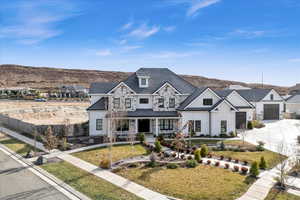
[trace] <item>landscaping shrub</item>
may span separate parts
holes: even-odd
[[[157,163],[155,162],[150,162],[146,165],[149,167],[153,168],[157,166]]]
[[[232,160],[232,158],[230,157],[228,157],[228,161],[231,162]]]
[[[197,162],[199,162],[201,159],[201,153],[200,149],[196,149],[194,152],[194,157]]]
[[[221,152],[222,151],[226,150],[225,149],[225,145],[223,141],[222,141],[220,145]]]
[[[207,158],[208,156],[208,158],[212,158],[212,154],[208,154]]]
[[[258,164],[256,161],[252,163],[250,170],[250,175],[253,177],[257,177],[259,174]]]
[[[256,150],[259,151],[263,151],[266,149],[264,147],[265,143],[261,141],[259,141],[257,147],[256,145]]]
[[[236,137],[237,135],[236,131],[232,131],[229,133],[230,137]]]
[[[210,165],[211,163],[211,161],[209,160],[207,160],[207,165]]]
[[[259,167],[260,169],[265,170],[267,169],[267,164],[264,158],[264,156],[262,156],[260,160]]]
[[[238,165],[239,161],[238,158],[237,160],[236,158],[235,163],[237,163]]]
[[[186,166],[189,168],[194,168],[198,165],[196,161],[197,160],[189,160],[186,162]]]
[[[244,161],[243,164],[247,166],[248,165],[248,161]]]
[[[187,158],[188,160],[192,160],[192,156],[190,154]]]
[[[248,121],[247,126],[248,129],[251,130],[253,129],[253,125],[251,121]]]
[[[201,164],[203,163],[203,160],[201,159],[197,162]]]
[[[180,157],[182,157],[180,158],[184,160],[185,159],[185,155],[183,153]]]
[[[158,154],[160,151],[161,153],[162,147],[159,141],[157,139],[155,142],[155,150]]]
[[[173,153],[172,156],[173,157],[175,158],[177,155],[176,153]]]
[[[202,157],[206,157],[208,154],[208,148],[206,144],[202,144],[204,145],[201,145],[201,152],[200,150],[201,154],[200,152],[201,156]]]
[[[220,162],[218,161],[216,162],[215,163],[216,168],[217,167],[220,166]]]
[[[157,138],[157,139],[161,144],[164,140],[164,136],[163,135],[159,135]]]
[[[128,168],[135,168],[139,166],[138,163],[132,163],[128,165]]]
[[[220,157],[220,160],[224,160],[224,156],[222,154]]]
[[[104,158],[106,159],[103,159],[100,161],[100,165],[99,166],[104,169],[109,169],[111,165],[111,163],[109,159],[108,158]]]
[[[253,127],[256,128],[262,128],[266,126],[261,122],[257,120],[253,120],[252,123]]]
[[[224,168],[227,169],[229,169],[230,165],[227,163],[226,162]]]
[[[248,171],[248,168],[244,167],[242,167],[241,170],[242,174],[246,175]]]
[[[240,168],[238,167],[240,166],[234,166],[234,171],[237,172],[238,172]]]
[[[178,168],[178,165],[174,163],[168,163],[166,167],[169,169],[174,169]]]
[[[140,142],[142,145],[145,141],[145,134],[143,133],[138,133],[137,138]]]

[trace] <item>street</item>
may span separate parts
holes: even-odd
[[[0,150],[0,200],[60,200],[68,200],[68,198],[44,181],[20,164],[11,158]]]

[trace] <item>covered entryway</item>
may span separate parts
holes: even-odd
[[[150,119],[138,119],[138,132],[143,133],[149,133],[150,131]]]
[[[264,120],[279,120],[280,116],[280,105],[278,104],[264,104]]]
[[[244,129],[248,127],[246,125],[247,121],[247,117],[245,116],[247,116],[246,112],[236,112],[236,129]]]

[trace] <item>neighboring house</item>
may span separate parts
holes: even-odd
[[[197,135],[205,135],[218,136],[221,134],[229,134],[240,128],[246,128],[247,122],[253,119],[255,109],[253,104],[238,91],[234,90],[213,91],[211,88],[197,88],[168,69],[164,68],[141,68],[125,80],[118,83],[92,83],[90,89],[91,105],[87,110],[89,114],[89,129],[91,136],[109,135],[110,131],[120,135],[125,134],[142,132],[156,135],[173,133],[177,131],[182,131],[185,135],[192,131]],[[254,101],[259,107],[260,101],[263,104],[269,102],[265,99],[272,94],[272,103],[277,102],[277,96],[275,91],[271,90],[269,93],[261,97],[258,101]]]
[[[59,95],[60,97],[75,98],[73,97],[78,98],[76,97],[81,98],[88,97],[88,89],[81,85],[64,85],[60,87],[59,92],[60,93]]]
[[[248,89],[252,89],[251,88],[242,86],[240,85],[229,85],[227,89],[236,90]]]
[[[285,102],[286,108],[286,113],[293,114],[297,116],[299,116],[300,114],[300,93],[298,94],[296,94],[291,96],[287,98]]]

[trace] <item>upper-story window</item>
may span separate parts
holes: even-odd
[[[114,98],[113,101],[113,106],[115,109],[119,109],[120,107],[120,98]]]
[[[213,99],[209,98],[205,98],[204,100],[203,98],[203,105],[208,106],[214,105],[213,104]]]
[[[158,107],[160,108],[164,108],[164,98],[159,98],[158,101]]]
[[[140,104],[149,104],[149,99],[147,98],[140,98],[139,101]]]
[[[131,98],[126,98],[125,101],[125,108],[131,108]]]
[[[270,100],[273,101],[274,99],[274,94],[271,94],[270,96]]]
[[[175,108],[175,98],[169,98],[169,108]]]
[[[146,78],[142,78],[141,80],[141,84],[142,86],[146,86],[147,84],[147,79]]]
[[[144,88],[148,87],[149,83],[149,78],[147,77],[139,77],[139,87]]]

